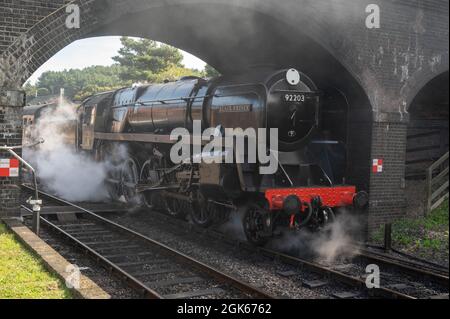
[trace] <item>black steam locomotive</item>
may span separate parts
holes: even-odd
[[[194,223],[205,227],[226,222],[232,214],[241,214],[243,226],[248,240],[259,245],[272,236],[276,227],[320,229],[333,220],[337,209],[341,207],[367,205],[367,195],[363,192],[357,193],[355,186],[335,185],[318,163],[305,156],[305,149],[320,126],[321,96],[313,81],[304,74],[294,69],[284,70],[255,69],[243,75],[227,76],[207,81],[196,77],[185,77],[176,82],[132,87],[95,95],[83,102],[78,111],[79,117],[75,144],[79,151],[88,152],[98,160],[111,162],[116,169],[112,169],[108,181],[111,197],[132,204],[144,205],[151,209],[163,210],[172,215],[181,218],[189,217]],[[223,157],[229,150],[224,147],[215,153],[204,151],[205,142],[201,140],[199,149],[195,142],[194,123],[201,123],[202,129],[211,128],[221,137],[226,128],[241,128],[244,133],[247,129],[278,128],[277,150],[267,149],[266,155],[275,157],[276,163],[276,173],[268,175],[259,174],[262,162],[247,161],[249,154],[237,154],[236,148],[231,151],[232,162],[200,162],[192,160],[197,155]],[[170,136],[174,128],[187,128],[190,153],[183,162],[173,163],[170,156],[173,146],[181,141]],[[255,142],[244,134],[244,145]],[[236,161],[237,157],[247,159],[242,162]],[[267,132],[267,142],[271,138]]]

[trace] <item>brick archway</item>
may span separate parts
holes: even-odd
[[[449,94],[448,90],[449,84],[449,73],[448,70],[433,76],[426,84],[424,84],[414,97],[409,105],[408,109],[410,120],[408,125],[406,163],[406,194],[408,201],[408,211],[413,212],[411,215],[421,215],[427,210],[426,197],[427,190],[426,177],[426,169],[448,151],[449,139]]]
[[[248,66],[254,55],[260,55],[262,51],[270,53],[255,63],[265,63],[276,64],[280,61],[288,63],[304,60],[303,65],[321,65],[327,72],[331,71],[346,75],[341,80],[347,77],[358,82],[358,67],[350,62],[358,55],[358,50],[345,35],[331,39],[323,37],[333,20],[329,13],[336,9],[331,6],[320,6],[310,3],[299,11],[289,10],[289,5],[278,6],[276,2],[253,0],[243,2],[235,0],[173,0],[169,2],[160,0],[149,1],[131,0],[75,0],[68,3],[79,5],[81,13],[81,29],[68,29],[65,25],[67,14],[64,6],[42,19],[26,32],[21,34],[2,54],[0,60],[0,83],[7,87],[18,87],[41,65],[62,48],[74,41],[86,37],[97,35],[133,35],[155,39],[175,46],[199,56],[225,73],[236,71],[229,69],[229,55],[233,53],[230,47],[234,45],[233,50],[239,50],[239,56],[248,56],[247,60],[239,64],[233,59],[237,68]],[[346,53],[347,60],[335,55],[336,48],[351,51],[352,58]],[[246,44],[256,39],[261,39],[260,43],[253,43],[253,47],[246,48]]]
[[[18,88],[42,64],[66,45],[80,38],[101,35],[134,35],[162,41],[193,53],[225,73],[237,71],[228,65],[234,65],[238,68],[248,67],[256,56],[257,63],[288,64],[299,67],[321,85],[326,84],[343,91],[352,107],[349,128],[352,137],[350,153],[354,178],[365,176],[358,183],[370,190],[371,200],[370,214],[374,227],[404,213],[404,164],[407,124],[406,108],[420,88],[437,72],[448,70],[448,20],[449,4],[447,0],[396,1],[378,0],[382,13],[380,29],[369,29],[365,27],[366,7],[371,1],[338,0],[334,1],[299,0],[92,0],[55,0],[44,6],[40,0],[7,3],[0,19],[4,26],[16,31],[3,31],[4,38],[0,42],[0,87]],[[61,6],[73,2],[81,7],[81,29],[70,30],[65,27],[66,11]],[[380,174],[371,173],[371,159],[384,159],[384,171]],[[23,13],[27,14],[27,19],[21,19]],[[236,60],[236,56],[247,57]]]
[[[42,19],[13,43],[3,54],[0,63],[3,68],[0,74],[0,81],[5,86],[13,88],[21,86],[29,77],[36,70],[57,52],[74,41],[91,36],[122,35],[145,37],[164,42],[193,53],[224,73],[238,72],[252,65],[269,64],[280,67],[295,66],[316,80],[320,86],[324,85],[338,88],[346,96],[351,108],[356,110],[357,116],[353,115],[348,124],[352,133],[349,148],[351,168],[347,181],[367,190],[369,183],[369,172],[366,168],[370,155],[370,140],[371,104],[356,74],[358,70],[357,66],[348,61],[357,61],[351,57],[358,56],[358,51],[347,37],[327,38],[320,36],[326,33],[330,22],[326,12],[333,9],[311,3],[304,10],[296,12],[277,6],[275,2],[264,2],[257,0],[246,1],[228,0],[188,0],[158,1],[121,0],[111,1],[106,0],[88,1],[76,0],[69,3],[79,5],[81,14],[81,29],[68,29],[65,24],[67,14],[64,6]],[[332,53],[338,49],[344,50],[346,59],[341,59]],[[363,118],[365,125],[360,125],[355,122]],[[360,144],[365,144],[366,148],[362,150]]]
[[[414,100],[417,96],[423,89],[426,86],[432,81],[444,74],[449,72],[449,58],[448,54],[434,58],[436,62],[441,61],[440,63],[436,63],[436,66],[430,66],[430,68],[426,68],[415,74],[411,78],[409,82],[405,85],[404,90],[406,98],[405,101],[405,110],[409,111]]]

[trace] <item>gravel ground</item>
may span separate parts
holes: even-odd
[[[388,269],[390,267],[380,266],[380,274],[381,286],[388,288],[419,298],[426,298],[443,294],[448,294],[448,287],[444,287],[432,282],[427,278],[417,276],[408,274],[403,271],[399,272],[397,269]],[[340,263],[336,261],[333,265],[330,266],[331,268],[352,276],[358,276],[365,279],[365,269],[369,262],[364,258],[355,258],[349,263],[345,260]]]
[[[284,298],[313,299],[330,298],[335,292],[357,292],[352,288],[336,282],[330,282],[323,287],[311,289],[303,286],[304,281],[324,280],[321,276],[264,257],[257,253],[244,250],[240,247],[230,245],[220,241],[211,239],[209,235],[189,234],[181,231],[179,225],[170,225],[149,212],[136,211],[125,214],[107,214],[108,218],[161,242],[201,261],[264,290],[275,296]],[[43,232],[44,236],[49,243],[68,260],[81,267],[83,274],[89,277],[106,291],[111,294],[112,298],[135,298],[140,297],[120,281],[113,278],[104,269],[97,265],[89,258],[79,253],[68,243],[51,234]],[[240,239],[244,239],[242,233],[232,225],[228,225],[229,229],[224,230]],[[359,273],[360,269],[352,271]],[[288,276],[285,272],[291,272]]]
[[[77,265],[80,269],[82,274],[89,278],[99,286],[114,299],[132,299],[139,298],[139,295],[119,280],[112,276],[104,269],[87,256],[83,254],[71,244],[57,236],[53,233],[45,230],[43,227],[40,234],[42,239],[72,264]]]
[[[249,252],[239,247],[226,244],[217,240],[213,240],[207,235],[180,233],[179,227],[165,223],[146,212],[135,212],[122,215],[107,215],[110,219],[167,245],[246,282],[250,283],[277,297],[303,299],[315,299],[330,298],[335,292],[357,292],[353,288],[333,282],[319,288],[311,289],[303,286],[303,281],[324,280],[321,276],[263,257],[259,253]],[[294,272],[286,275],[287,271]]]

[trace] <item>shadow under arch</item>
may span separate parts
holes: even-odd
[[[449,93],[448,89],[449,85],[449,71],[446,71],[433,78],[420,89],[409,106],[410,121],[408,125],[406,161],[406,192],[408,207],[408,211],[415,212],[420,215],[425,209],[425,170],[435,161],[445,154],[449,149]]]
[[[448,53],[441,55],[437,61],[440,61],[433,66],[430,65],[429,68],[425,68],[420,71],[416,73],[409,79],[408,84],[400,91],[401,95],[405,97],[405,103],[406,109],[408,112],[412,104],[420,92],[431,82],[437,78],[449,72],[449,58]]]

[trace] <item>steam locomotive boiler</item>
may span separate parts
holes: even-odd
[[[189,218],[195,223],[205,227],[226,222],[233,214],[240,216],[247,239],[256,244],[261,244],[274,235],[275,229],[282,227],[294,229],[307,228],[314,230],[320,229],[333,221],[337,209],[341,207],[361,207],[367,204],[367,193],[357,192],[354,186],[334,184],[317,162],[305,156],[305,149],[320,126],[321,96],[313,81],[306,75],[294,69],[283,70],[261,69],[252,70],[243,75],[227,76],[209,80],[193,77],[185,77],[176,82],[132,87],[95,95],[83,102],[78,111],[79,117],[76,145],[79,151],[89,153],[99,161],[106,161],[116,168],[111,170],[107,183],[112,198],[136,205],[142,205],[151,210],[161,210],[180,218]],[[260,169],[263,165],[260,160],[250,161],[249,151],[244,149],[244,154],[237,154],[237,148],[230,150],[224,146],[217,151],[205,151],[205,141],[201,140],[200,145],[195,145],[195,123],[201,123],[201,130],[211,128],[220,136],[229,128],[246,130],[266,128],[278,130],[276,150],[267,145],[266,155],[276,161],[275,174],[260,174]],[[187,144],[190,150],[183,161],[175,163],[171,160],[171,150],[180,140],[171,138],[171,131],[177,128],[185,129],[189,137]],[[194,161],[199,155],[203,158],[228,156],[234,161]],[[243,136],[245,145],[253,143],[251,139]],[[270,141],[271,133],[266,133],[266,142]],[[236,161],[238,157],[245,158],[243,162]]]

